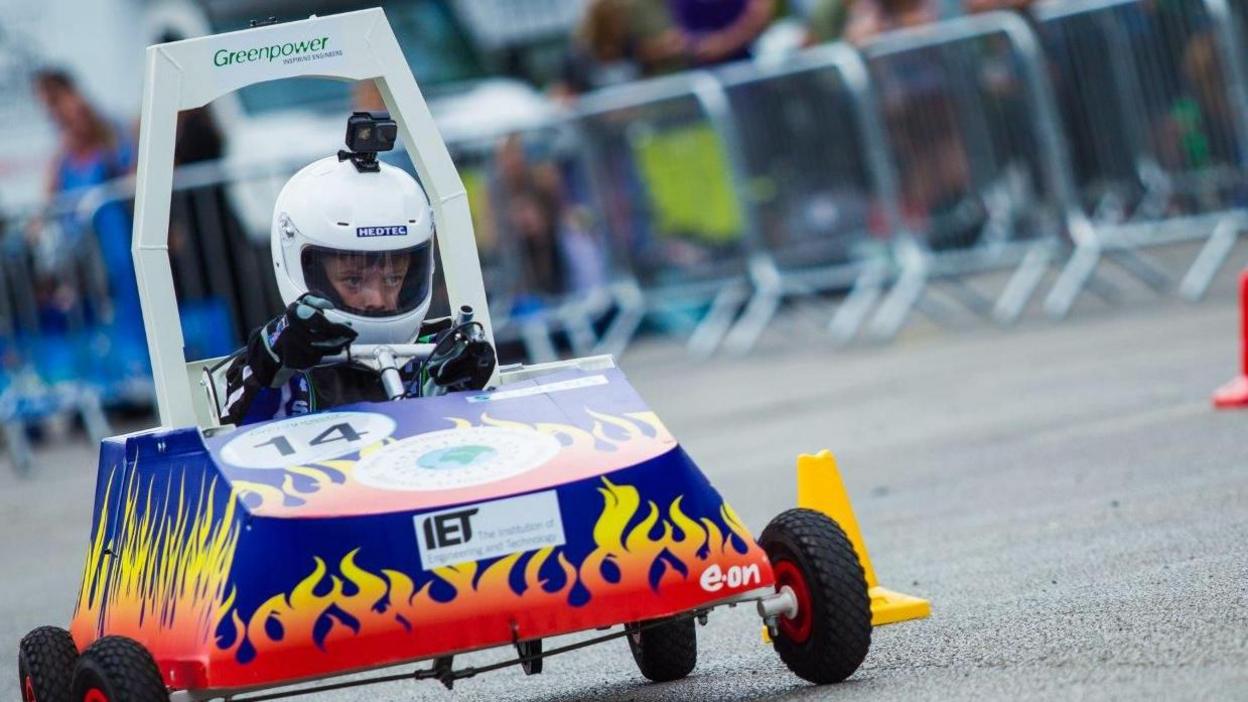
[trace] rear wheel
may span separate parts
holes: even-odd
[[[531,659],[520,664],[526,675],[535,675],[543,672],[543,665],[544,659],[542,658],[543,646],[542,638],[533,640],[517,642],[516,646],[518,654],[521,658]]]
[[[78,653],[71,636],[66,630],[56,627],[46,626],[33,630],[23,638],[19,646],[19,682],[21,686],[23,702],[69,702],[71,679]]]
[[[100,639],[85,650],[79,658],[74,670],[71,698],[73,702],[168,702],[169,696],[156,663],[142,645],[125,637],[111,636]]]
[[[822,513],[806,509],[793,509],[776,516],[762,533],[758,542],[771,560],[777,589],[790,588],[797,603],[795,616],[779,618],[774,644],[782,660],[790,670],[803,679],[818,684],[840,682],[855,672],[865,658],[869,648],[872,629],[869,594],[864,573],[852,543],[838,524]]]
[[[666,620],[658,620],[626,625],[628,642],[634,658],[643,676],[654,682],[667,682],[681,679],[689,675],[696,665],[697,655],[696,624],[692,617],[685,616]]]

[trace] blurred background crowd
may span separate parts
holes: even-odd
[[[77,416],[92,434],[107,431],[107,411],[150,409],[149,369],[129,247],[143,49],[148,44],[245,28],[252,19],[290,20],[382,5],[464,177],[505,361],[624,349],[638,332],[681,335],[695,354],[748,351],[780,308],[794,300],[826,304],[831,340],[894,336],[913,310],[930,311],[925,292],[939,284],[969,313],[1007,324],[1023,314],[1046,280],[1045,310],[1060,318],[1085,289],[1112,301],[1115,284],[1097,277],[1097,262],[1109,260],[1145,285],[1198,298],[1239,231],[1245,198],[1245,6],[1229,0],[204,0],[53,0],[40,4],[0,0],[0,113],[0,416],[9,448],[20,454],[48,417]],[[269,217],[276,192],[295,169],[340,147],[345,115],[352,109],[384,109],[373,85],[301,79],[253,86],[179,118],[170,242],[189,359],[226,354],[280,307],[268,262]],[[1144,250],[1173,241],[1198,241],[1203,248],[1189,271],[1162,270]],[[967,284],[985,271],[1005,280],[988,293]]]

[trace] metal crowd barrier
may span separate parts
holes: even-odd
[[[980,316],[1004,323],[1016,321],[1054,266],[1062,269],[1044,304],[1050,314],[1062,317],[1085,290],[1113,299],[1115,289],[1096,274],[1101,261],[1112,261],[1153,288],[1169,289],[1171,277],[1141,254],[1144,247],[1184,240],[1205,242],[1179,288],[1189,298],[1201,297],[1248,220],[1248,78],[1243,32],[1248,26],[1248,0],[1199,0],[1171,4],[1134,0],[1050,0],[1037,4],[1032,22],[1012,13],[988,13],[882,35],[860,49],[838,44],[813,48],[773,65],[746,63],[627,84],[588,95],[560,122],[505,137],[450,144],[468,189],[497,335],[521,342],[531,360],[549,360],[565,340],[572,353],[621,352],[642,326],[686,335],[693,354],[750,350],[786,300],[846,293],[828,323],[834,340],[893,337],[916,309],[942,322],[949,312],[928,293],[939,290]],[[11,448],[21,455],[30,423],[77,411],[93,433],[104,433],[101,409],[134,396],[147,359],[141,335],[115,333],[117,321],[139,319],[133,293],[117,271],[128,271],[131,186],[122,180],[58,202],[44,213],[6,219],[0,251],[0,417]],[[183,314],[195,355],[210,356],[237,344],[282,307],[270,271],[268,229],[273,197],[299,163],[239,167],[207,162],[178,169],[171,211],[171,255]],[[1006,281],[991,297],[969,285],[982,272]]]
[[[1046,75],[1045,61],[1028,23],[1015,13],[995,12],[880,35],[863,48],[880,101],[880,117],[887,134],[898,185],[899,209],[907,228],[916,233],[914,246],[902,260],[902,274],[881,304],[869,328],[875,338],[890,338],[900,330],[911,310],[917,308],[940,322],[947,314],[924,295],[933,283],[976,315],[1006,323],[1017,320],[1067,241],[1086,235],[1086,227],[1073,197],[1063,139]],[[996,271],[1010,273],[994,300],[969,286],[970,275]]]
[[[900,214],[895,171],[889,161],[884,133],[877,120],[876,98],[861,55],[842,43],[818,47],[775,65],[736,64],[715,72],[724,87],[735,119],[734,131],[742,156],[737,165],[744,170],[740,197],[756,219],[759,237],[748,261],[754,295],[724,342],[727,350],[740,353],[751,349],[785,298],[809,296],[830,291],[848,293],[828,325],[835,338],[844,342],[855,336],[887,285],[891,271],[891,249],[897,241],[906,239]]]
[[[102,246],[96,230],[112,234],[129,221],[127,210],[100,206],[89,198],[65,197],[40,210],[13,214],[0,225],[0,365],[0,423],[11,462],[19,474],[30,471],[33,461],[29,438],[46,432],[50,421],[77,419],[94,441],[110,434],[103,407],[144,401],[150,392],[144,346],[137,358],[125,325],[117,322],[125,299],[111,293],[104,263],[109,252]]]
[[[1207,241],[1178,288],[1190,300],[1202,298],[1241,231],[1248,227],[1248,181],[1245,169],[1248,152],[1248,101],[1242,37],[1226,0],[1191,0],[1177,4],[1131,0],[1049,0],[1034,8],[1063,112],[1063,121],[1071,140],[1072,170],[1081,203],[1093,223],[1093,233],[1081,241],[1045,303],[1053,316],[1065,316],[1100,261],[1109,259],[1160,292],[1173,287],[1170,276],[1142,255],[1142,248],[1189,240]]]
[[[3,366],[0,370],[0,421],[14,466],[25,472],[31,465],[28,434],[40,434],[48,419],[77,415],[94,441],[109,434],[104,409],[149,409],[153,399],[151,370],[130,249],[134,182],[124,179],[65,194],[47,206],[9,216],[3,224],[0,256],[0,344],[3,348]],[[281,306],[272,281],[267,238],[259,244],[237,216],[231,188],[246,188],[251,174],[224,171],[217,163],[180,168],[171,203],[171,250],[188,352],[200,358],[231,352],[246,336],[247,331],[271,317]]]
[[[584,158],[574,132],[563,124],[554,124],[493,139],[449,145],[468,194],[497,340],[519,339],[530,361],[541,362],[557,359],[556,337],[563,337],[575,355],[593,354],[601,339],[596,329],[615,309],[608,272],[611,265],[606,243],[590,224]]]
[[[617,302],[624,320],[606,337],[607,345],[620,348],[645,319],[672,330],[689,332],[688,347],[695,355],[709,355],[720,345],[743,304],[750,298],[748,259],[760,241],[754,211],[737,196],[745,189],[740,149],[727,98],[721,84],[709,74],[694,72],[611,88],[583,97],[571,122],[584,150],[596,221],[610,249]]]
[[[170,216],[170,252],[189,356],[210,357],[227,353],[242,344],[253,330],[272,318],[283,306],[272,275],[269,239],[272,204],[282,184],[304,163],[232,164],[206,162],[180,167],[175,177]],[[515,231],[509,231],[499,205],[506,197],[497,181],[496,144],[492,142],[452,145],[466,173],[482,243],[482,260],[500,318],[496,328],[502,341],[520,340],[531,360],[547,360],[557,355],[552,337],[563,333],[574,353],[590,354],[598,343],[593,324],[613,304],[604,286],[586,280],[585,263],[602,247],[569,230],[566,215],[557,236],[563,254],[582,264],[582,270],[564,275],[566,286],[550,294],[526,269],[534,256]],[[74,211],[65,213],[65,220],[94,238],[95,210],[126,212],[124,220],[109,224],[110,232],[129,231],[129,211],[133,203],[133,185],[125,179],[92,189],[74,198]],[[99,270],[131,270],[127,245],[122,262],[94,256]],[[18,291],[12,298],[28,305],[35,297],[29,284],[16,283]],[[542,158],[558,161],[574,150],[564,143],[556,154],[548,149]],[[404,155],[391,153],[386,159],[411,170]],[[445,300],[435,302],[433,313],[446,312]],[[107,302],[112,292],[97,296]]]

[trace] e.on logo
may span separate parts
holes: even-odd
[[[705,591],[712,592],[720,591],[726,584],[730,589],[734,589],[754,584],[761,584],[761,576],[758,564],[753,564],[746,566],[730,566],[726,572],[717,564],[713,564],[700,575],[700,585]]]

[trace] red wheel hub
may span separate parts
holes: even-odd
[[[107,695],[97,688],[91,688],[86,694],[82,702],[109,702],[109,699]]]
[[[24,677],[23,692],[23,702],[37,702],[35,694],[34,685],[32,676],[28,674]]]
[[[792,617],[779,617],[778,626],[781,634],[795,643],[804,643],[810,638],[813,622],[812,609],[813,605],[809,587],[801,570],[796,564],[788,560],[782,560],[773,564],[777,592],[786,586],[790,588],[797,601],[797,614]]]

